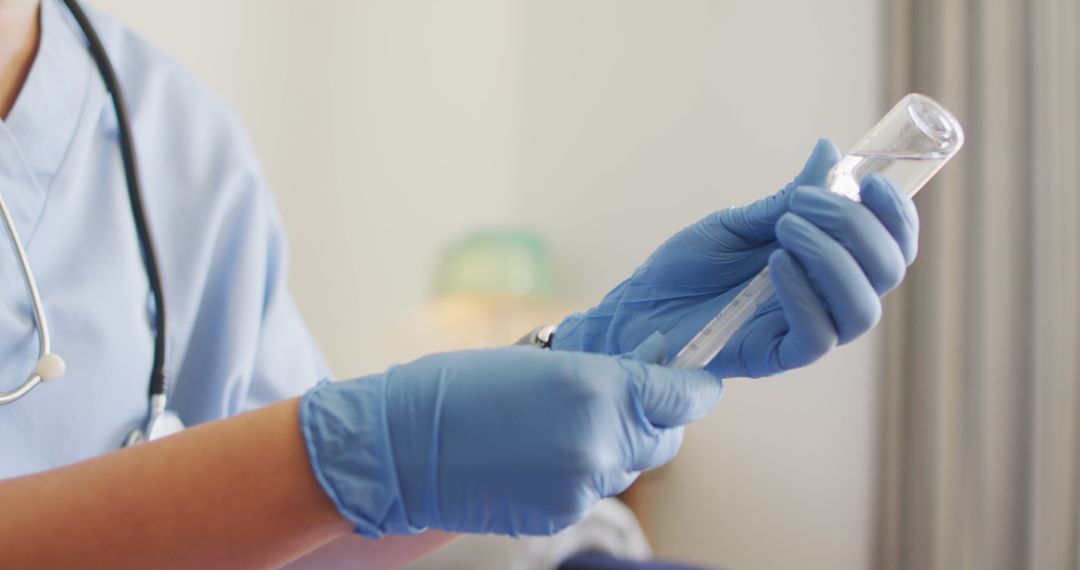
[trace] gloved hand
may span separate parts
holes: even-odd
[[[618,354],[635,345],[654,331],[663,331],[676,353],[741,290],[742,286],[768,264],[778,299],[763,309],[729,341],[706,369],[722,377],[770,375],[814,362],[836,344],[848,342],[870,329],[881,316],[880,297],[898,285],[917,252],[918,216],[912,199],[881,176],[868,176],[861,188],[861,204],[826,191],[826,175],[841,156],[833,143],[821,140],[796,180],[778,193],[747,206],[716,212],[674,235],[596,307],[583,314],[571,315],[556,328],[554,349]]]
[[[682,425],[704,415],[720,396],[721,382],[706,372],[673,369],[653,364],[667,358],[665,337],[655,334],[628,356],[616,357],[515,347],[434,355],[358,380],[321,384],[303,397],[300,420],[316,477],[342,513],[365,537],[415,533],[428,527],[461,532],[512,534],[552,534],[580,519],[595,501],[622,492],[642,471],[670,461],[681,443]]]

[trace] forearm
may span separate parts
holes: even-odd
[[[0,551],[4,552],[5,565],[16,567],[276,567],[350,533],[350,529],[313,477],[299,424],[298,401],[294,399],[226,420],[206,424],[156,442],[130,448],[61,469],[0,482]],[[368,541],[370,548],[356,552],[377,556],[384,548],[396,551],[392,542]]]

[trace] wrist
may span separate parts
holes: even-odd
[[[612,315],[604,311],[602,307],[597,307],[586,313],[575,313],[568,316],[554,329],[552,342],[550,346],[551,350],[602,353],[607,353],[607,337]]]

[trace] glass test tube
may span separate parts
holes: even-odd
[[[830,191],[859,202],[859,184],[868,175],[876,172],[885,175],[899,188],[914,196],[964,144],[963,129],[955,117],[936,101],[919,94],[909,94],[899,101],[828,174],[827,185]],[[737,296],[727,305],[675,356],[670,365],[677,368],[699,369],[704,367],[718,355],[723,347],[745,323],[752,319],[759,308],[773,297],[773,286],[766,267],[749,282]]]

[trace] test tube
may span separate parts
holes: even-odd
[[[959,150],[964,142],[963,130],[958,120],[945,108],[929,97],[913,93],[902,98],[829,172],[826,183],[830,191],[859,202],[859,184],[868,175],[875,172],[885,175],[899,188],[914,196]],[[717,356],[725,345],[757,312],[759,308],[774,296],[773,286],[766,267],[746,284],[737,296],[727,305],[685,346],[676,355],[669,365],[677,368],[702,369]]]

